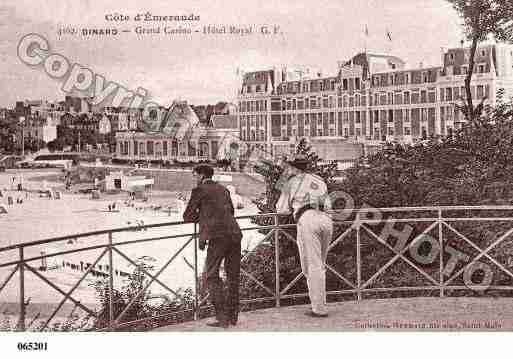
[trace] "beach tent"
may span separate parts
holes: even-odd
[[[100,199],[100,192],[97,190],[93,190],[92,192],[91,190],[92,198],[93,199]]]
[[[6,208],[4,207],[6,206],[0,205],[0,214],[7,214],[8,212]]]

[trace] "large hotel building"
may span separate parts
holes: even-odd
[[[298,139],[306,137],[323,159],[343,160],[355,155],[358,149],[372,148],[390,141],[413,143],[435,136],[447,136],[462,126],[464,118],[454,105],[465,96],[464,79],[469,67],[469,48],[454,48],[441,50],[441,66],[407,69],[404,61],[397,57],[366,52],[358,54],[349,60],[339,65],[338,73],[328,78],[305,70],[275,69],[245,73],[238,94],[238,122],[240,139],[252,147],[257,147],[274,156],[290,153]],[[507,98],[513,96],[513,45],[491,44],[479,47],[476,54],[474,73],[471,85],[472,96],[478,101],[485,98],[487,104],[494,105],[497,100],[497,90],[503,89]]]

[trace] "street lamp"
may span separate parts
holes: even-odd
[[[25,118],[24,116],[20,116],[19,119],[19,123],[21,124],[22,140],[22,157],[24,157],[24,128]]]

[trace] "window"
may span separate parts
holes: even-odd
[[[404,122],[409,122],[410,120],[410,112],[407,108],[406,110],[404,110],[403,116]]]
[[[404,99],[404,104],[410,104],[410,93],[408,92],[404,92],[403,101]]]
[[[421,109],[421,121],[427,121],[427,110],[428,109],[425,108]]]
[[[394,135],[394,131],[393,127],[389,127],[388,130],[388,135],[392,136]]]
[[[453,100],[452,93],[452,88],[446,88],[446,99],[447,101],[451,101]]]
[[[478,99],[482,99],[484,96],[484,86],[482,85],[478,85],[477,88],[477,97]]]
[[[411,131],[410,127],[404,127],[404,135],[411,135]]]
[[[421,103],[426,103],[427,101],[427,92],[424,90],[422,90],[421,93]]]
[[[360,78],[356,78],[355,81],[355,86],[356,90],[360,90]]]
[[[360,128],[356,128],[356,136],[361,136],[361,129]]]
[[[479,68],[478,72],[480,73],[484,73],[485,71],[485,66],[483,65],[479,65],[478,69]]]
[[[401,104],[403,103],[402,98],[402,94],[400,93],[396,93],[395,96],[394,103],[397,104]]]

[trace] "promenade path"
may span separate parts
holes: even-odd
[[[353,301],[334,303],[329,303],[330,315],[326,318],[314,318],[304,315],[310,309],[309,305],[305,305],[266,309],[240,313],[239,324],[226,330],[233,331],[345,331],[378,330],[384,331],[399,330],[428,330],[431,324],[433,330],[513,330],[513,300],[509,298],[473,298],[462,297],[458,298],[409,298],[364,300],[359,302]],[[207,318],[198,321],[163,327],[155,329],[155,331],[223,331],[224,329],[211,328],[205,325],[213,318]]]

